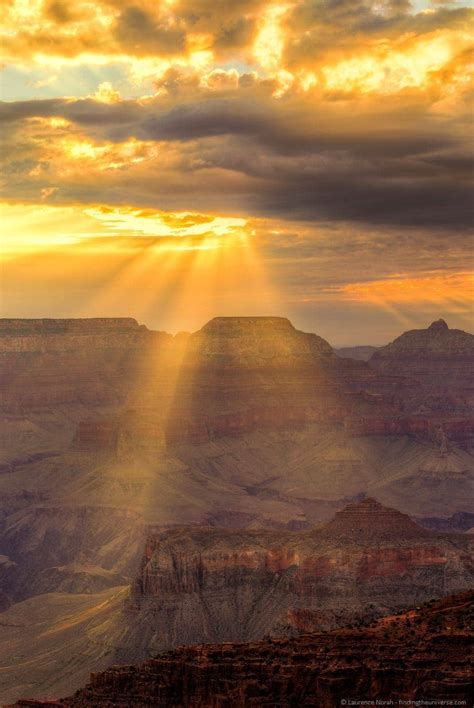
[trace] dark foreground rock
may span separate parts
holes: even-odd
[[[387,617],[371,625],[297,637],[292,639],[271,639],[245,644],[214,644],[183,648],[163,654],[138,666],[115,666],[102,673],[92,674],[90,683],[72,697],[44,704],[58,708],[90,706],[186,706],[196,708],[237,708],[251,706],[314,706],[320,708],[331,708],[349,700],[394,701],[397,705],[399,700],[442,700],[469,705],[472,686],[471,651],[474,592],[449,597],[395,616]],[[37,702],[21,701],[16,706],[42,705]]]

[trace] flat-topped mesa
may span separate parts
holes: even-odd
[[[47,318],[35,319],[0,319],[0,336],[9,335],[15,336],[60,334],[84,334],[114,332],[147,331],[147,327],[139,324],[134,318],[122,317],[124,318],[104,318],[58,319]]]
[[[272,334],[279,332],[296,332],[295,328],[288,318],[276,316],[244,316],[240,317],[224,316],[219,316],[212,319],[203,326],[200,331],[209,335],[232,336]]]
[[[88,319],[0,319],[0,378],[2,389],[0,404],[2,409],[15,412],[61,405],[115,405],[123,401],[133,382],[137,380],[137,371],[154,358],[148,354],[173,345],[173,335],[149,330],[132,318],[92,318]]]
[[[408,516],[395,509],[384,506],[374,499],[367,496],[362,502],[350,504],[340,511],[336,512],[335,517],[321,529],[315,532],[321,535],[333,539],[345,540],[349,542],[361,542],[368,541],[373,542],[391,540],[398,541],[427,535],[424,529],[411,520]]]
[[[204,365],[241,367],[293,365],[297,364],[308,365],[322,359],[331,359],[336,357],[328,342],[315,334],[299,331],[284,317],[263,317],[215,317],[200,330],[191,335],[188,341],[188,351],[193,363],[199,362]]]
[[[2,392],[2,408],[10,410],[37,408],[59,404],[120,405],[124,400],[130,408],[148,408],[152,410],[171,410],[170,419],[186,420],[192,426],[202,428],[204,415],[216,420],[225,414],[265,409],[263,418],[274,418],[266,409],[282,409],[275,417],[284,423],[287,418],[292,426],[294,414],[288,411],[289,406],[298,409],[296,417],[304,422],[311,416],[311,409],[334,408],[339,401],[333,402],[342,385],[338,366],[348,376],[346,368],[334,354],[329,344],[317,335],[300,332],[284,317],[224,317],[214,319],[194,334],[177,336],[147,329],[131,318],[104,318],[77,320],[0,320],[0,376],[5,382]],[[224,421],[222,425],[242,429],[254,427],[262,416],[258,412],[246,422]]]
[[[72,351],[89,356],[95,349],[136,349],[142,347],[144,343],[154,342],[163,337],[173,339],[171,335],[148,330],[145,325],[140,325],[134,318],[88,318],[85,319],[0,319],[0,354],[11,352],[59,352]]]
[[[43,352],[75,352],[80,356],[90,357],[95,350],[119,349],[124,350],[135,350],[165,342],[173,342],[173,336],[162,332],[152,331],[132,318],[88,318],[84,319],[0,319],[0,355],[8,353]]]

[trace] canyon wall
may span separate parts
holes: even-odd
[[[6,416],[69,407],[77,408],[80,422],[76,440],[109,443],[107,428],[118,414],[128,411],[161,421],[170,442],[201,442],[214,436],[244,434],[256,428],[281,429],[327,421],[344,425],[356,435],[427,435],[435,425],[445,425],[447,434],[463,443],[473,440],[474,336],[435,322],[429,329],[405,333],[391,344],[376,351],[369,363],[336,356],[328,343],[317,335],[300,332],[285,318],[272,317],[226,318],[215,318],[194,334],[173,336],[160,332],[152,332],[132,319],[52,320],[0,320],[0,407]]]
[[[68,698],[43,704],[55,708],[93,706],[168,706],[204,708],[275,706],[313,706],[317,708],[335,708],[345,701],[388,701],[442,700],[468,706],[471,696],[470,629],[474,605],[474,596],[472,592],[453,596],[373,623],[369,626],[309,634],[287,639],[268,638],[262,641],[243,644],[224,643],[181,648],[158,656],[140,665],[114,666],[104,672],[92,674],[89,684]],[[33,701],[20,701],[16,705],[23,708],[39,704]]]
[[[384,364],[338,358],[320,336],[297,331],[285,318],[215,318],[197,333],[172,335],[147,330],[133,319],[0,321],[0,581],[0,606],[15,617],[15,606],[36,602],[38,615],[52,593],[89,598],[136,578],[118,631],[123,640],[118,658],[133,659],[176,644],[223,639],[255,639],[269,633],[290,636],[301,631],[335,627],[363,616],[375,617],[393,607],[464,587],[472,580],[472,535],[425,533],[383,511],[362,528],[360,517],[313,529],[350,501],[370,495],[417,517],[432,517],[441,530],[450,514],[472,512],[473,460],[472,335],[434,326],[410,337],[399,359],[393,347],[377,352]],[[11,692],[17,685],[9,670],[21,677],[23,668],[11,665],[4,677]],[[40,647],[44,638],[36,624],[31,634]],[[145,532],[149,541],[137,575]],[[41,665],[40,650],[26,667]],[[196,524],[211,524],[214,528],[198,530]],[[193,524],[187,531],[176,524]]]
[[[14,413],[62,405],[76,405],[80,404],[92,406],[122,403],[128,390],[133,370],[148,348],[170,344],[172,337],[163,333],[151,332],[131,318],[99,318],[79,320],[0,320],[0,406],[6,412]]]
[[[467,512],[474,478],[472,459],[473,417],[466,397],[470,382],[446,395],[443,376],[429,390],[402,371],[379,372],[366,362],[338,358],[323,338],[296,330],[286,318],[224,318],[214,318],[197,333],[173,335],[150,331],[132,319],[54,320],[0,320],[0,441],[2,449],[0,464],[0,553],[8,559],[8,596],[11,601],[38,587],[51,588],[43,578],[56,578],[62,588],[70,568],[96,567],[108,573],[111,568],[101,550],[102,539],[112,539],[112,520],[117,544],[122,536],[122,516],[131,536],[145,524],[205,523],[276,528],[303,528],[325,519],[346,501],[368,493],[420,517]],[[434,327],[417,334],[407,350],[429,356],[441,336],[444,354],[455,363],[469,355],[472,335]],[[80,530],[85,518],[93,531],[86,554],[77,540],[83,531],[70,535],[67,509]],[[87,587],[88,580],[66,580],[70,587]],[[106,581],[94,572],[90,588]],[[122,583],[129,571],[116,570]],[[51,554],[44,536],[57,551]],[[41,573],[40,586],[32,578]]]
[[[464,389],[471,397],[473,393],[474,359],[474,336],[461,330],[450,329],[444,320],[438,320],[425,329],[408,331],[386,346],[377,350],[370,359],[370,366],[380,372],[393,375],[401,375],[418,381],[428,388],[432,386],[447,389]]]
[[[138,577],[133,586],[127,609],[133,655],[149,653],[178,645],[214,641],[247,641],[257,639],[269,633],[286,634],[304,628],[312,631],[337,625],[356,617],[377,615],[453,591],[469,588],[474,580],[474,539],[462,534],[442,535],[423,529],[399,512],[382,506],[373,500],[367,499],[337,512],[333,520],[324,526],[303,532],[235,531],[199,527],[179,528],[149,536]]]

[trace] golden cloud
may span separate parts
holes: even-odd
[[[210,0],[178,0],[157,3],[152,0],[137,0],[132,4],[111,0],[79,0],[72,5],[63,1],[11,0],[2,8],[3,48],[7,61],[60,64],[66,62],[123,63],[136,80],[160,80],[172,69],[195,71],[202,86],[212,90],[232,89],[251,66],[262,80],[275,82],[274,96],[281,97],[290,91],[308,91],[330,95],[372,92],[386,94],[425,88],[443,80],[443,74],[468,48],[472,40],[472,12],[467,8],[438,8],[429,13],[412,13],[408,2],[368,2],[360,0],[272,2],[268,0],[237,0],[216,3]],[[103,82],[96,97],[100,100],[118,100],[116,89],[109,83]],[[457,81],[461,85],[468,77],[468,67],[463,70],[461,61],[458,65]],[[229,61],[241,66],[230,70],[220,65]]]
[[[449,305],[450,311],[457,308],[469,313],[474,291],[474,275],[470,272],[448,273],[433,272],[417,277],[412,277],[408,275],[404,277],[394,277],[386,279],[362,283],[352,283],[334,290],[334,294],[346,300],[363,301],[375,304],[390,303],[419,305],[424,302],[444,306]]]

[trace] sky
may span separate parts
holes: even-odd
[[[1,67],[1,317],[65,317],[132,316],[152,328],[174,332],[197,329],[217,315],[279,315],[289,317],[298,328],[319,333],[336,346],[386,343],[410,328],[424,327],[442,316],[450,326],[473,331],[472,164],[473,109],[472,92],[473,5],[467,1],[411,0],[129,0],[4,0],[0,10],[3,63]]]

